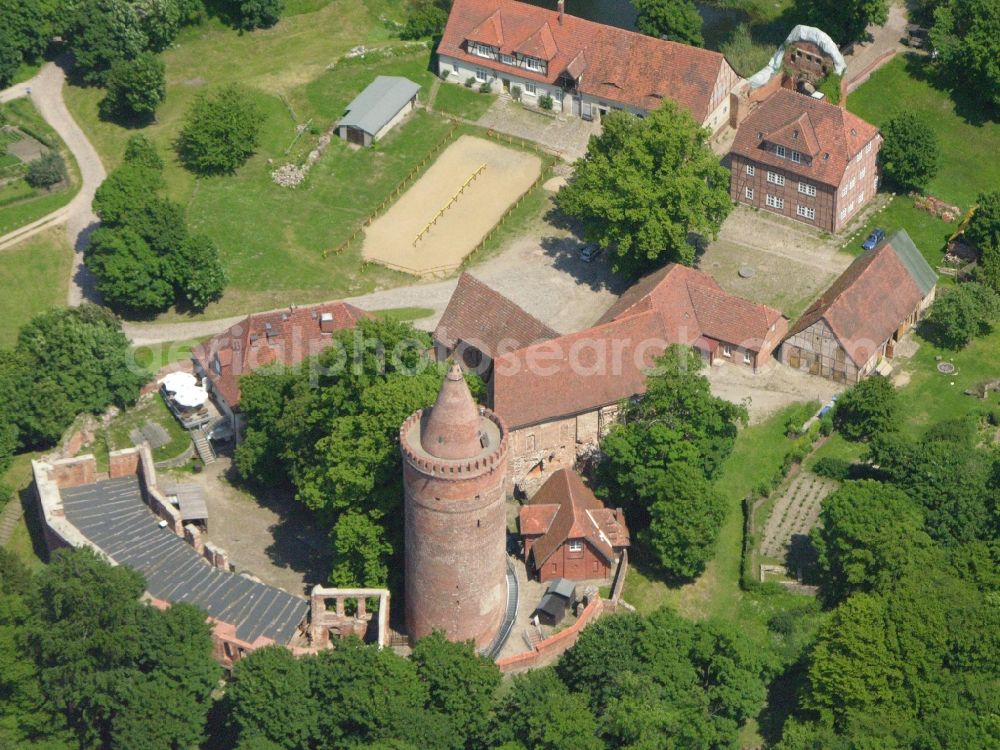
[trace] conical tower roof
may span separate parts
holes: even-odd
[[[452,363],[442,385],[433,408],[424,413],[421,426],[421,445],[425,451],[436,458],[456,460],[472,458],[481,452],[480,431],[481,416],[464,379],[461,367],[456,363]]]

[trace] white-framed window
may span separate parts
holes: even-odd
[[[783,209],[784,202],[783,198],[777,197],[767,193],[766,200],[766,205],[770,207],[779,209]]]
[[[525,67],[530,70],[538,72],[543,72],[545,67],[543,62],[535,58],[529,57],[525,57],[524,60]]]
[[[781,186],[785,185],[785,177],[782,175],[768,170],[767,177],[767,182]]]
[[[846,216],[846,209],[842,208],[839,213],[839,217],[842,221]]]
[[[786,154],[786,150],[784,146],[777,145],[775,149],[776,155],[781,158],[785,158]]]
[[[859,173],[859,178],[863,179],[864,178],[866,177],[867,171],[867,167],[862,167]]]
[[[816,196],[816,189],[814,185],[800,181],[798,184],[798,192],[807,195],[812,196]]]
[[[792,150],[791,153],[791,161],[795,163],[801,163],[801,156],[800,152]]]
[[[859,193],[858,198],[858,204],[859,206],[863,204],[865,198],[865,194],[863,190]]]
[[[865,149],[865,153],[867,154],[871,152],[872,148],[872,142],[870,141],[866,144]]]
[[[815,219],[815,209],[811,207],[798,204],[796,210],[798,216],[810,219],[811,220]]]
[[[728,358],[732,356],[732,347],[728,344],[723,344],[723,356]]]
[[[537,95],[537,87],[535,83],[528,81],[524,84],[526,92],[533,95]]]
[[[751,200],[753,200],[754,196],[754,192],[753,188],[749,187],[745,187],[745,195],[746,199]]]
[[[482,68],[476,68],[475,72],[476,80],[479,81],[486,82],[488,74],[486,70]]]
[[[580,540],[572,540],[568,542],[568,548],[570,552],[574,552],[578,553],[583,551],[583,542]]]
[[[746,167],[746,174],[750,176],[754,176],[755,174],[755,166],[751,164],[747,164]]]
[[[744,351],[743,356],[743,362],[746,364],[751,364],[752,362],[752,356],[750,352],[748,351]]]
[[[878,188],[878,178],[877,175],[874,179],[873,184],[873,192],[877,192]]]
[[[474,42],[468,42],[468,48],[471,53],[478,56],[488,58],[495,59],[496,54],[493,48]]]
[[[852,200],[849,204],[848,207],[848,213],[853,213],[853,212],[855,208],[855,201]]]
[[[854,189],[856,185],[856,178],[852,177],[849,183],[848,188],[849,191]]]

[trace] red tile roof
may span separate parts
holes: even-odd
[[[884,242],[878,247],[859,256],[790,328],[788,336],[801,332],[820,321],[825,321],[855,365],[862,368],[875,352],[921,304],[925,295],[904,264],[890,242]]]
[[[672,343],[692,345],[711,338],[767,355],[783,339],[788,323],[778,310],[751,302],[723,291],[711,277],[694,269],[672,264],[640,280],[613,305],[594,327],[511,352],[495,359],[493,382],[493,407],[512,429],[585,412],[643,393],[647,374],[657,356]]]
[[[317,354],[332,343],[332,334],[336,331],[353,327],[360,318],[371,317],[368,312],[347,303],[336,301],[251,315],[192,350],[192,357],[207,375],[213,387],[231,408],[236,408],[240,400],[239,377],[278,360],[288,366],[297,364],[307,357]]]
[[[472,345],[491,358],[500,353],[556,337],[558,333],[525,311],[514,302],[467,273],[463,273],[434,332],[434,339],[452,350],[460,340]]]
[[[781,168],[803,176],[811,181],[839,187],[850,160],[870,141],[878,135],[878,129],[855,115],[825,100],[820,100],[785,89],[780,89],[749,114],[739,127],[732,149],[733,153],[760,163]],[[808,155],[812,158],[797,164],[764,148],[765,143],[777,144]]]
[[[722,54],[597,23],[567,14],[560,19],[557,12],[513,0],[455,0],[437,53],[475,65],[513,73],[530,80],[552,84],[566,71],[577,81],[580,91],[594,97],[649,110],[657,108],[663,98],[671,99],[689,110],[700,124],[712,111],[713,92],[720,75],[730,66]],[[518,53],[548,61],[547,75],[521,67],[516,68],[468,53],[465,44],[469,39],[498,48],[502,54],[514,55]]]
[[[630,545],[629,532],[621,511],[605,508],[577,474],[569,469],[560,469],[554,473],[520,511],[519,518],[520,534],[532,536],[542,534],[531,548],[536,568],[541,566],[567,540],[584,539],[611,565],[614,561],[614,551]]]

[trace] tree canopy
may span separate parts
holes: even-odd
[[[113,61],[106,77],[106,94],[100,105],[100,110],[103,117],[113,119],[148,121],[154,117],[157,107],[164,101],[166,94],[165,65],[159,57],[151,52],[143,52],[134,59]]]
[[[941,347],[958,350],[964,348],[975,338],[989,334],[1000,317],[1000,295],[987,285],[973,282],[965,282],[958,285],[941,294],[934,302],[925,320],[923,334],[930,340]]]
[[[889,379],[879,376],[870,376],[853,385],[838,397],[833,419],[835,427],[848,439],[858,441],[869,440],[875,435],[892,432],[898,429],[901,419],[901,405],[895,388]]]
[[[809,19],[810,23],[824,30],[841,46],[864,39],[868,25],[884,25],[888,19],[888,11],[889,3],[885,0],[815,0],[799,5],[805,18]]]
[[[904,111],[889,119],[882,127],[883,143],[879,153],[879,159],[885,176],[893,185],[905,191],[924,188],[937,173],[941,157],[938,139],[932,128],[912,113]]]
[[[704,40],[701,32],[702,18],[695,4],[689,0],[634,0],[634,6],[638,12],[636,27],[643,34],[700,47],[704,45]]]
[[[952,84],[993,111],[1000,107],[1000,68],[995,64],[1000,57],[1000,0],[950,0],[936,8],[930,34],[930,41],[936,53],[935,64]]]
[[[575,164],[572,178],[556,195],[556,204],[563,213],[582,222],[585,239],[611,249],[613,270],[635,277],[670,260],[692,265],[696,249],[687,241],[690,233],[713,237],[732,208],[729,192],[729,173],[708,146],[709,132],[698,125],[687,111],[668,100],[643,119],[624,112],[613,112],[604,119],[602,133],[591,139],[586,156]]]
[[[234,85],[228,85],[210,94],[199,95],[185,117],[183,125],[176,142],[176,149],[183,163],[192,171],[202,174],[232,173],[252,156],[258,145],[263,118],[263,113],[247,89]]]

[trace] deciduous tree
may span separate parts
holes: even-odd
[[[101,115],[108,119],[115,119],[148,121],[154,118],[157,107],[165,100],[166,90],[165,65],[160,57],[150,52],[144,52],[137,57],[113,62],[106,77],[106,94],[100,105]]]
[[[234,85],[229,85],[210,95],[199,96],[185,117],[183,126],[176,142],[177,151],[185,165],[194,172],[205,174],[232,173],[252,156],[257,147],[264,115],[247,89]]]
[[[687,238],[692,233],[713,237],[732,208],[729,192],[729,174],[708,146],[708,131],[700,127],[689,113],[666,99],[659,108],[643,119],[624,112],[613,112],[604,120],[602,133],[591,140],[586,156],[576,163],[571,180],[555,197],[559,210],[581,222],[587,240],[612,249],[613,269],[633,277],[671,260],[691,265],[696,251]]]
[[[1000,68],[995,64],[1000,57],[1000,2],[996,0],[951,0],[934,10],[934,23],[930,30],[930,41],[937,54],[935,63],[952,84],[990,109],[996,110],[1000,105]]]
[[[815,0],[801,5],[803,15],[826,32],[840,45],[844,45],[865,39],[867,27],[872,24],[882,26],[888,19],[888,0],[849,0],[845,2],[836,0]]]
[[[904,111],[889,119],[881,129],[884,141],[879,152],[879,158],[885,178],[897,187],[905,191],[924,188],[937,173],[940,161],[940,148],[937,136],[931,127],[911,112]]]
[[[704,45],[704,40],[701,32],[702,18],[695,4],[689,0],[635,0],[634,5],[638,13],[636,26],[643,34],[700,47]]]
[[[874,435],[896,431],[899,427],[901,416],[901,407],[896,389],[888,379],[875,375],[861,380],[839,396],[834,414],[834,424],[844,437],[856,441],[870,440]]]
[[[975,338],[989,334],[1000,317],[1000,296],[988,286],[973,282],[967,282],[958,285],[943,293],[935,300],[926,319],[924,330],[926,336],[939,346],[956,350],[964,348]]]

